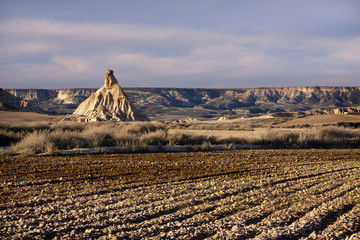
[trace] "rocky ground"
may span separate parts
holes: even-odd
[[[0,156],[0,239],[98,239],[165,239],[356,239],[360,239],[360,150],[245,150],[243,151],[227,151],[183,153],[151,153],[141,154],[45,156]]]

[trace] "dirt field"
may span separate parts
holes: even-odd
[[[182,153],[160,153],[104,155],[46,156],[0,156],[0,238],[5,239],[25,238],[46,239],[59,238],[68,239],[91,238],[114,239],[225,239],[360,239],[360,150],[249,150],[241,151]]]
[[[23,122],[38,121],[42,121],[59,120],[59,119],[64,116],[58,116],[52,115],[42,114],[31,112],[18,112],[4,111],[0,111],[0,122]]]
[[[332,115],[328,114],[330,115],[314,115],[301,118],[298,118],[278,124],[275,126],[277,127],[302,126],[305,125],[313,126],[336,125],[340,123],[359,123],[360,121],[360,115],[341,115],[343,114],[336,115]]]

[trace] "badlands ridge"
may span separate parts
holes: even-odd
[[[279,112],[315,111],[342,108],[356,107],[360,106],[360,87],[284,87],[280,88],[245,88],[223,89],[189,88],[123,88],[129,101],[137,108],[139,112],[151,118],[163,118],[200,117],[204,118],[219,117],[223,115],[230,114],[246,115],[253,114],[265,114]],[[71,89],[7,89],[7,91],[39,108],[42,112],[52,114],[72,114],[78,107],[83,102],[93,94],[99,90],[104,98],[105,90],[103,86],[103,90],[85,88]],[[119,96],[124,94],[119,92]]]

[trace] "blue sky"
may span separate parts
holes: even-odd
[[[96,0],[64,0],[60,1],[18,0],[0,0],[0,88],[48,88],[101,87],[106,69],[112,68],[122,87],[171,87],[236,88],[259,87],[304,86],[360,86],[360,0],[253,0],[249,1],[237,0],[120,0],[116,1]]]

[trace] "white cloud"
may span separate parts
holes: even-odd
[[[77,73],[81,74],[81,73],[91,69],[92,65],[91,61],[84,58],[74,57],[67,57],[59,56],[55,56],[51,58],[51,62],[58,65],[62,66],[63,70],[66,72]]]
[[[148,81],[145,85],[150,86],[159,78],[174,78],[193,79],[195,75],[199,82],[193,84],[198,86],[205,82],[209,77],[220,78],[217,87],[224,85],[229,86],[233,80],[250,77],[260,79],[306,77],[310,79],[329,78],[334,74],[346,76],[349,70],[346,65],[353,65],[359,62],[359,38],[348,39],[345,47],[343,39],[319,38],[312,38],[304,36],[292,36],[291,38],[274,34],[243,35],[230,33],[169,27],[154,27],[135,25],[100,23],[96,24],[61,22],[44,20],[22,19],[0,22],[0,41],[1,45],[0,66],[0,80],[2,85],[10,75],[9,71],[16,68],[17,72],[12,72],[11,77],[19,83],[23,81],[48,81],[50,73],[55,82],[67,82],[76,79],[78,87],[86,87],[90,80],[94,81],[91,86],[97,85],[98,81],[102,81],[103,73],[107,68],[114,68],[115,73],[129,81],[136,82],[140,79]],[[45,55],[41,61],[37,61],[39,53]],[[351,76],[360,76],[358,71],[352,71]],[[175,86],[182,86],[180,80]],[[336,72],[328,70],[336,67]],[[123,72],[116,72],[119,68]],[[9,85],[4,87],[13,87]]]
[[[360,63],[360,37],[346,41],[344,41],[340,48],[334,54],[334,56],[345,61],[357,62]]]

